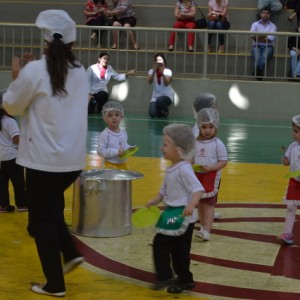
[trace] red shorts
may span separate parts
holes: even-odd
[[[300,182],[295,180],[294,178],[290,178],[288,187],[286,195],[286,200],[300,200]]]

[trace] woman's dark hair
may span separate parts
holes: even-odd
[[[47,68],[50,78],[52,89],[53,95],[62,96],[67,94],[65,87],[66,78],[68,74],[68,68],[76,68],[82,66],[76,59],[72,51],[72,47],[73,43],[65,44],[61,41],[62,36],[56,32],[54,35],[54,40],[50,43],[48,43],[48,47],[46,53]]]
[[[105,4],[105,0],[94,0],[92,1],[96,4],[98,4],[100,1],[103,6]]]
[[[154,59],[156,62],[157,58],[157,57],[161,57],[163,59],[165,67],[166,65],[167,67],[167,62],[165,57],[164,54],[160,53],[156,53],[154,56]]]
[[[99,54],[99,58],[103,58],[101,57],[106,56],[110,57],[110,55],[106,52],[102,52]]]
[[[15,118],[7,113],[3,107],[1,107],[0,110],[0,131],[2,131],[2,120],[3,116],[7,116],[12,118],[15,119]]]

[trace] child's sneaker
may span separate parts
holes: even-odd
[[[279,236],[278,235],[278,240],[279,240],[284,244],[293,244],[293,236],[292,234],[284,233],[282,234]]]
[[[12,212],[16,209],[14,208],[16,207],[9,205],[5,206],[1,206],[0,209],[0,213]]]
[[[208,241],[210,240],[210,236],[209,231],[208,233],[205,229],[201,228],[195,235],[197,237],[203,240],[204,241]]]
[[[21,212],[29,211],[27,210],[29,209],[25,206],[18,206],[16,211]]]

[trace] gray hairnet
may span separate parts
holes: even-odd
[[[192,130],[188,125],[182,124],[178,124],[174,123],[164,127],[163,133],[169,137],[173,142],[175,146],[180,148],[180,157],[185,160],[189,160],[193,158],[194,157],[195,147],[195,138],[193,134]]]
[[[216,109],[212,108],[204,108],[198,112],[197,119],[197,124],[199,128],[203,125],[212,123],[216,128],[218,128],[219,122],[219,115]]]
[[[292,118],[292,122],[298,127],[300,128],[300,115],[297,115]]]
[[[213,94],[209,93],[203,93],[196,97],[193,104],[195,111],[198,113],[201,109],[206,108],[211,108],[209,107],[217,108],[217,100],[215,96]]]
[[[102,116],[105,117],[107,113],[114,110],[115,111],[119,111],[121,114],[123,118],[124,114],[124,111],[123,106],[117,101],[111,100],[106,103],[105,104],[102,108]]]

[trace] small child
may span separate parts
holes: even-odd
[[[199,128],[197,122],[197,116],[199,111],[204,108],[215,108],[217,111],[217,101],[216,96],[210,93],[201,93],[203,94],[199,94],[195,99],[193,103],[193,107],[194,117],[196,120],[196,122],[194,126],[193,127],[193,131],[195,138],[198,138],[199,136]],[[221,217],[221,213],[215,211],[214,214],[214,219],[220,219]]]
[[[17,207],[17,211],[27,211],[26,195],[25,190],[24,168],[16,163],[19,139],[19,128],[15,119],[6,112],[2,105],[2,96],[5,91],[1,91],[0,94],[0,213],[7,212],[13,212],[16,208],[10,204],[9,193],[9,180],[11,180],[13,186],[15,198],[15,203]]]
[[[201,184],[197,179],[189,161],[191,160],[194,154],[195,146],[195,139],[189,126],[182,124],[172,124],[165,127],[163,131],[163,144],[161,148],[164,158],[171,161],[172,165],[166,171],[165,179],[157,196],[146,204],[146,206],[156,205],[163,201],[166,206],[165,211],[170,208],[175,208],[182,207],[183,211],[180,215],[185,217],[186,225],[184,230],[175,233],[165,232],[158,229],[158,233],[155,235],[153,243],[153,254],[157,280],[152,289],[158,290],[168,286],[167,292],[172,293],[178,293],[195,287],[192,274],[189,269],[190,265],[190,251],[194,226],[196,219],[193,215],[194,210],[204,190]],[[171,260],[173,269],[177,276],[175,280],[173,278],[173,273],[171,265]]]
[[[284,201],[287,205],[287,212],[285,220],[285,224],[284,233],[279,236],[278,239],[285,244],[293,244],[293,228],[295,220],[296,212],[297,208],[300,204],[300,176],[296,176],[291,178],[290,178]],[[300,159],[299,161],[300,153],[300,115],[295,115],[292,119],[293,138],[296,142],[291,143],[282,158],[282,163],[286,166],[290,166],[290,171],[293,172],[300,171]]]
[[[197,122],[200,133],[196,141],[196,151],[194,159],[194,164],[201,166],[201,172],[196,172],[196,176],[204,187],[205,191],[199,202],[198,209],[199,218],[201,221],[201,229],[196,233],[196,237],[200,238],[205,241],[210,240],[210,233],[214,218],[214,207],[217,202],[217,198],[220,180],[221,178],[221,169],[225,167],[227,163],[227,151],[225,146],[221,140],[216,136],[219,123],[219,113],[213,108],[204,108],[198,113]]]
[[[99,137],[98,144],[97,153],[104,158],[106,162],[113,164],[112,166],[120,165],[126,162],[126,159],[120,159],[119,156],[123,155],[130,146],[127,141],[128,141],[128,137],[127,133],[124,129],[120,128],[120,123],[124,115],[124,110],[122,106],[119,102],[111,100],[104,105],[102,109],[102,114],[103,118],[107,125],[107,127],[101,132]]]

